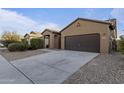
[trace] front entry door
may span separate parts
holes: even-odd
[[[45,48],[49,48],[50,44],[50,36],[45,36]]]

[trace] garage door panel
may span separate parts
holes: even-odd
[[[98,34],[91,34],[87,35],[81,35],[69,36],[65,37],[65,49],[70,50],[84,51],[95,52],[99,52],[100,48],[100,35]]]

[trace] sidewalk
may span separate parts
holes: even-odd
[[[8,62],[7,63],[6,59],[4,59],[0,54],[0,84],[25,84],[23,83],[28,84],[30,84],[33,83],[20,72],[15,68]]]

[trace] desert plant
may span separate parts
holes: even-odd
[[[8,45],[8,50],[11,51],[22,51],[26,50],[25,45],[22,43],[12,43]]]
[[[6,31],[6,33],[5,31],[1,37],[1,43],[5,45],[4,46],[8,47],[9,44],[12,43],[20,42],[21,41],[20,34],[19,36],[16,32],[12,32]]]
[[[32,49],[38,49],[43,48],[43,40],[40,38],[34,38],[30,40],[31,48]]]

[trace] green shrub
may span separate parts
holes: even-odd
[[[30,49],[30,46],[27,40],[26,39],[22,39],[22,43],[23,43],[26,49],[26,50]]]
[[[30,40],[31,48],[32,49],[38,49],[43,48],[43,40],[40,38],[34,38]]]
[[[22,51],[26,50],[25,45],[22,43],[12,43],[8,45],[8,50],[11,51]]]
[[[124,39],[122,39],[118,41],[118,51],[124,54]]]

